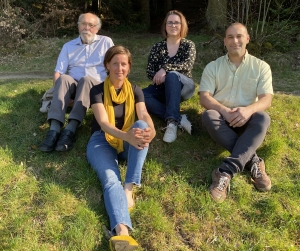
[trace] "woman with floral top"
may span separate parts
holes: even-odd
[[[169,143],[173,142],[177,137],[177,127],[180,127],[191,133],[191,124],[187,119],[186,115],[180,115],[180,102],[188,99],[193,96],[195,89],[195,85],[192,79],[192,70],[196,55],[195,45],[192,41],[185,39],[188,31],[187,21],[182,13],[176,10],[168,11],[163,23],[161,31],[165,39],[155,44],[152,48],[148,59],[147,72],[148,78],[152,80],[152,84],[143,89],[146,107],[149,112],[166,121],[167,125],[163,140]]]

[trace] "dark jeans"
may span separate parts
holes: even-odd
[[[164,84],[158,85],[150,85],[146,88],[143,89],[145,100],[146,107],[148,112],[155,115],[162,120],[173,119],[179,123],[181,119],[180,110],[180,102],[188,99],[194,95],[195,85],[193,80],[175,71],[171,71],[166,75]]]
[[[214,110],[206,110],[202,115],[202,121],[203,125],[207,130],[213,140],[228,150],[231,154],[230,156],[224,159],[220,167],[224,170],[227,170],[234,174],[243,171],[245,167],[254,158],[258,158],[256,154],[256,150],[262,143],[265,137],[268,128],[270,124],[270,118],[268,114],[264,112],[258,112],[253,114],[245,125],[241,127],[234,128],[229,126],[228,122],[226,122],[222,115],[218,112]]]

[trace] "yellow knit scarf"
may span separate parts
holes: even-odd
[[[132,87],[130,83],[126,77],[124,83],[121,90],[119,94],[117,95],[116,91],[110,80],[109,76],[107,76],[104,82],[104,106],[106,110],[108,117],[109,123],[115,127],[115,119],[114,108],[112,102],[119,104],[125,103],[125,113],[124,124],[121,131],[128,132],[135,120],[134,97]],[[109,134],[105,133],[106,140],[108,141],[110,145],[116,149],[118,153],[124,151],[123,146],[123,140],[116,138]]]

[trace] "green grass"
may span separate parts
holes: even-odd
[[[279,63],[275,51],[265,56],[265,60],[272,66],[274,79],[274,89],[278,92],[274,97],[272,106],[268,111],[271,117],[272,122],[264,142],[258,150],[258,154],[264,159],[273,185],[271,192],[263,193],[256,191],[250,181],[250,174],[246,172],[238,175],[231,181],[231,192],[224,203],[218,205],[211,200],[207,190],[211,180],[211,173],[229,153],[213,142],[201,125],[201,113],[204,109],[200,107],[197,95],[182,104],[182,113],[187,113],[193,125],[193,136],[179,130],[177,140],[171,144],[167,144],[162,141],[164,123],[154,118],[157,134],[150,147],[142,176],[142,187],[136,191],[136,207],[132,214],[134,230],[132,234],[141,246],[139,250],[150,251],[233,250],[294,251],[300,249],[300,161],[299,157],[300,145],[299,127],[300,123],[300,97],[286,93],[298,93],[300,88],[298,83],[299,71],[293,70],[288,63],[283,64]],[[85,150],[90,134],[90,126],[92,115],[90,109],[83,124],[78,130],[75,147],[70,152],[62,153],[55,152],[48,154],[40,152],[37,147],[44,137],[48,128],[45,114],[39,112],[39,100],[44,92],[53,84],[51,79],[42,80],[26,79],[14,80],[0,80],[0,250],[32,250],[109,251],[108,244],[103,226],[110,227],[104,205],[101,187],[96,175],[86,161]],[[0,65],[0,73],[35,73],[52,74],[59,48],[66,40],[50,39],[32,42],[35,46],[20,48],[21,52],[12,56],[14,60]],[[133,55],[133,66],[129,79],[133,82],[145,87],[149,83],[145,71],[148,54],[152,44],[162,38],[157,34],[110,34],[116,44],[122,44],[129,47]],[[197,44],[197,59],[193,73],[195,81],[199,84],[202,71],[207,62],[222,54],[222,47],[201,47],[201,43],[209,38],[192,34],[190,38]],[[126,169],[123,163],[120,167],[123,177]],[[39,48],[42,43],[47,43],[48,47]],[[287,58],[292,52],[281,56]]]

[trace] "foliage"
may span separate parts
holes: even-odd
[[[26,15],[24,18],[24,12],[19,8],[14,9],[10,7],[7,8],[2,10],[0,14],[0,38],[1,36],[0,53],[1,55],[5,55],[6,53],[10,52],[15,49],[23,43],[22,37],[26,35],[28,33],[28,29],[27,26],[28,22],[26,19]]]
[[[47,36],[59,36],[67,34],[74,34],[73,30],[77,30],[77,22],[80,12],[80,10],[74,6],[69,2],[65,0],[55,0],[53,1],[46,1],[42,3],[42,15],[41,13],[42,19],[41,18],[42,26],[42,30],[40,31],[41,35]]]
[[[111,24],[110,27],[110,32],[117,33],[126,33],[124,32],[125,30],[127,34],[130,33],[144,33],[148,28],[148,26],[142,23],[138,22],[137,23],[127,24]]]
[[[297,14],[300,7],[300,4],[298,0],[294,1],[286,0],[278,0],[272,1],[268,0],[260,1],[256,0],[252,1],[248,0],[244,1],[236,0],[231,0],[228,12],[228,17],[231,22],[242,22],[247,26],[251,39],[250,47],[253,53],[257,55],[269,50],[287,51],[292,43],[295,36],[299,34],[300,30],[299,25],[299,20],[297,20]]]

